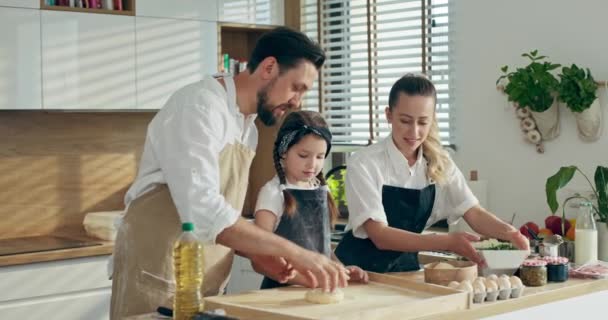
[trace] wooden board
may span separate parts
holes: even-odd
[[[442,312],[467,309],[470,305],[468,294],[463,292],[440,286],[417,283],[386,275],[370,273],[370,284],[351,284],[344,290],[344,300],[338,304],[320,305],[307,302],[304,297],[308,289],[300,287],[292,287],[264,290],[259,290],[241,294],[205,298],[205,310],[224,309],[228,315],[243,319],[266,319],[270,320],[283,319],[297,320],[306,319],[363,319],[367,320],[380,319],[412,319]],[[441,304],[441,308],[436,307]]]

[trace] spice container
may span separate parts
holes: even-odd
[[[522,281],[525,286],[541,286],[546,285],[547,281],[547,262],[539,259],[529,259],[524,261],[520,270],[520,277]]]
[[[551,282],[563,282],[568,280],[569,269],[568,264],[568,258],[564,257],[544,257],[543,260],[547,262],[547,280]]]

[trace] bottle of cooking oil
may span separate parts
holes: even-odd
[[[194,233],[194,225],[191,223],[182,223],[182,233],[176,242],[173,253],[174,268],[176,284],[176,289],[173,308],[174,310],[173,319],[178,320],[191,320],[196,313],[203,310],[201,291],[203,276],[203,248],[201,244]]]

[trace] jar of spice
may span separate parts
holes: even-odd
[[[520,277],[522,281],[525,286],[541,286],[546,285],[547,281],[547,262],[543,260],[537,259],[528,259],[524,261],[520,270]]]
[[[568,264],[569,260],[565,257],[544,257],[543,260],[547,262],[547,280],[553,282],[563,282],[568,280],[568,276],[569,270]]]

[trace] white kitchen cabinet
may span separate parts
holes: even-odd
[[[175,1],[155,0],[136,1],[136,15],[139,16],[164,18],[187,19],[196,20],[217,21],[218,17],[218,1],[221,2],[221,0],[207,0],[203,1],[199,0],[181,0]]]
[[[40,0],[0,0],[0,6],[8,7],[25,8],[30,8],[39,9],[40,7]]]
[[[42,65],[43,109],[136,109],[135,60],[135,17],[112,15],[51,11],[42,11],[41,21],[42,25]]]
[[[284,25],[284,0],[226,0],[220,2],[218,6],[219,14],[218,12],[219,21],[226,22],[262,24],[275,25]]]
[[[136,74],[137,84],[137,104],[139,109],[158,109],[162,107],[170,95],[178,89],[187,84],[200,80],[204,75],[216,73],[218,64],[217,41],[217,24],[213,22],[158,18],[136,17],[136,44],[137,70]]]
[[[0,7],[0,110],[7,109],[41,109],[41,61],[40,38],[40,10]]]
[[[0,319],[22,319],[69,320],[73,319],[104,320],[109,319],[109,310],[111,294],[111,282],[107,277],[107,262],[108,256],[98,256],[14,266],[0,267],[0,282],[4,290],[0,290]]]

